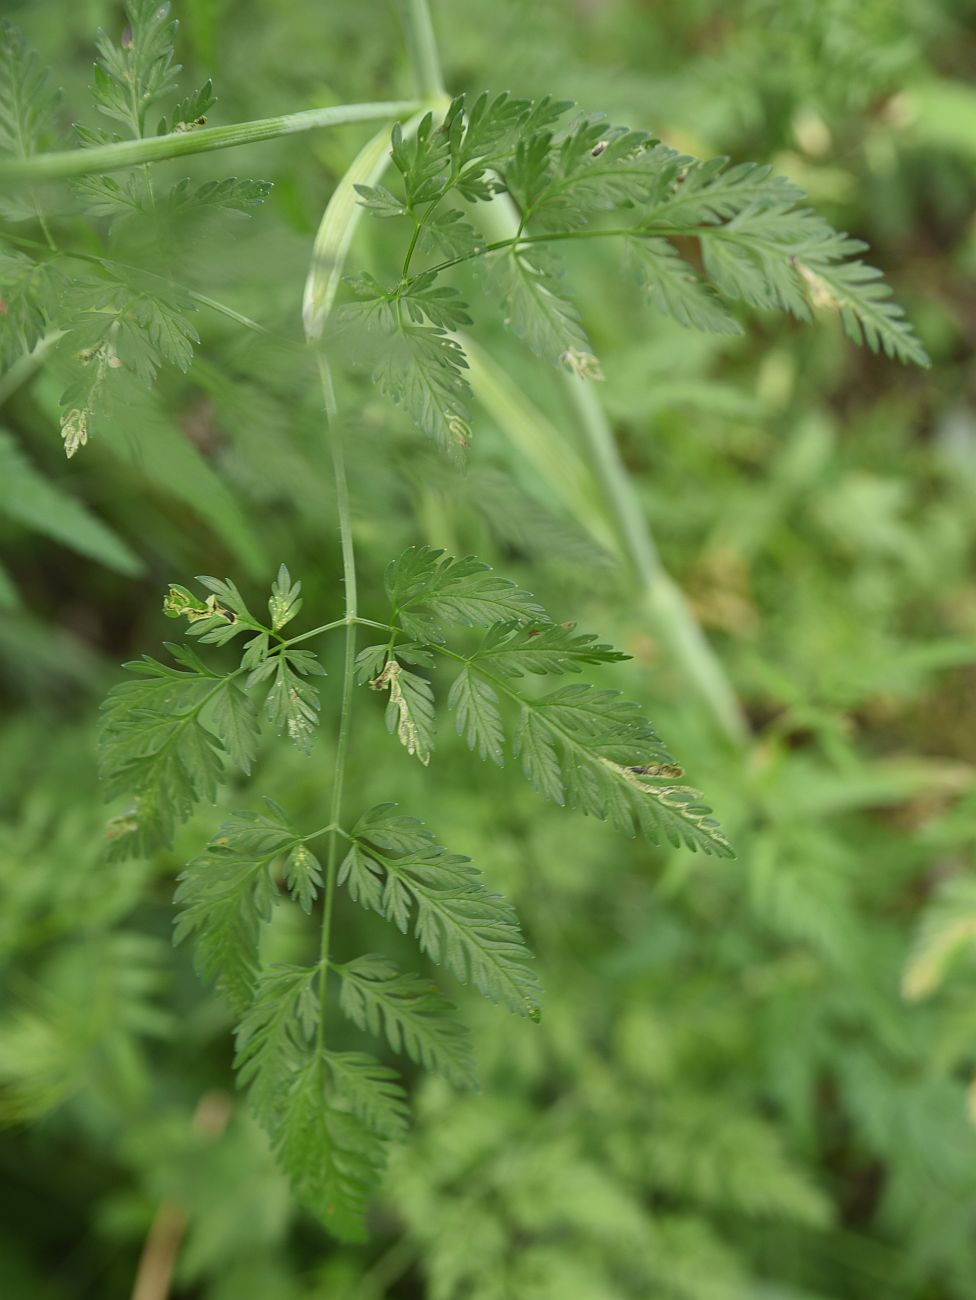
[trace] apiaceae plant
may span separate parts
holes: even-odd
[[[691,329],[737,334],[743,309],[837,313],[849,337],[902,362],[926,364],[925,354],[878,273],[858,258],[864,246],[823,221],[792,182],[755,163],[692,159],[651,136],[547,97],[444,95],[426,6],[413,0],[401,6],[419,87],[417,99],[316,110],[249,123],[213,125],[211,83],[176,102],[175,24],[157,0],[129,0],[120,38],[99,35],[93,99],[111,128],[78,130],[77,148],[54,150],[61,109],[38,60],[8,23],[0,47],[0,355],[10,371],[55,360],[69,375],[61,400],[61,434],[68,457],[81,453],[132,385],[151,386],[162,366],[192,366],[199,308],[225,313],[243,330],[264,328],[178,280],[181,254],[202,223],[255,210],[269,190],[260,180],[160,184],[157,162],[346,122],[383,122],[331,196],[313,248],[301,316],[332,456],[344,579],[343,602],[319,625],[300,631],[301,585],[282,564],[261,617],[230,578],[201,577],[202,590],[170,585],[163,613],[181,623],[185,639],[167,644],[168,661],[143,656],[105,701],[99,753],[107,798],[124,804],[108,825],[109,857],[154,854],[232,772],[250,773],[264,725],[313,758],[325,673],[314,646],[332,633],[344,638],[338,729],[321,826],[297,826],[273,790],[222,826],[180,876],[175,939],[193,943],[197,968],[234,1010],[238,1078],[301,1202],[339,1237],[358,1239],[391,1140],[405,1129],[408,1107],[395,1070],[375,1056],[334,1047],[336,1014],[462,1088],[476,1083],[470,1035],[429,975],[402,971],[382,953],[342,953],[333,924],[339,908],[360,905],[415,936],[421,955],[513,1013],[539,1019],[542,985],[513,910],[472,865],[395,802],[359,808],[344,789],[356,692],[382,697],[387,729],[424,767],[435,762],[437,716],[445,708],[478,760],[518,766],[540,795],[624,832],[722,857],[732,852],[718,824],[638,706],[582,679],[587,671],[628,657],[542,608],[532,594],[479,561],[420,544],[391,559],[384,578],[388,607],[360,612],[335,366],[357,369],[450,458],[462,461],[476,436],[469,372],[473,313],[451,277],[471,263],[481,270],[482,298],[539,358],[559,368],[575,394],[601,372],[558,254],[563,244],[611,240],[652,306]],[[388,223],[403,248],[395,279],[345,273],[356,227],[364,215]],[[291,902],[310,918],[310,958],[302,965],[266,964],[261,939],[274,907]],[[233,644],[240,654],[231,667],[205,652]],[[620,466],[611,442],[602,447],[620,490]],[[158,252],[160,271],[139,265],[147,246]],[[52,199],[51,183],[70,179],[70,197]]]

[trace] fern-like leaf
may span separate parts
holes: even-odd
[[[497,693],[489,684],[477,676],[466,666],[455,680],[448,695],[448,707],[456,712],[456,727],[459,735],[464,735],[469,749],[477,748],[481,759],[490,758],[498,767],[503,766],[503,742],[504,736]]]
[[[314,1040],[322,1011],[318,997],[318,968],[284,967],[265,973],[255,987],[253,997],[238,1026],[236,1065],[254,1115],[269,1136],[279,1164],[290,1179],[297,1199],[341,1240],[359,1241],[365,1238],[365,1214],[385,1163],[389,1139],[400,1134],[406,1121],[402,1090],[395,1083],[395,1074],[361,1053],[320,1053]]]
[[[93,90],[99,111],[128,128],[134,137],[146,135],[145,120],[148,108],[175,88],[179,65],[175,64],[173,43],[177,25],[169,16],[170,5],[156,0],[128,0],[125,7],[128,25],[117,45],[103,32],[99,33],[96,42],[100,58],[96,65]]]
[[[542,675],[576,673],[585,666],[626,661],[631,657],[599,642],[594,635],[577,633],[573,624],[526,624],[499,622],[488,630],[481,645],[469,662],[516,679],[526,674]]]
[[[460,1087],[476,1087],[476,1079],[468,1031],[454,1016],[454,1007],[431,983],[420,976],[400,972],[394,963],[379,955],[369,953],[337,968],[342,979],[340,1008],[359,1028],[375,1035],[384,1033],[393,1052],[405,1051],[412,1060],[443,1075]]]
[[[366,1124],[372,1132],[387,1137],[400,1136],[406,1129],[407,1111],[403,1089],[399,1085],[397,1072],[381,1065],[372,1057],[360,1052],[329,1052],[324,1057],[326,1068],[337,1092],[349,1106],[352,1112]]]
[[[190,863],[181,876],[175,899],[179,908],[174,939],[178,943],[193,935],[195,967],[204,979],[217,985],[235,1009],[243,1011],[251,1002],[258,970],[257,945],[260,924],[268,919],[277,891],[270,867],[299,846],[302,840],[281,809],[269,801],[270,816],[239,813],[214,836],[203,855]]]
[[[284,1116],[271,1137],[276,1157],[290,1179],[297,1199],[341,1240],[356,1242],[366,1240],[365,1214],[377,1186],[387,1158],[387,1141],[351,1110],[338,1108],[327,1091],[324,1061],[310,1055],[292,1079],[285,1101]]]
[[[116,827],[115,851],[146,854],[171,841],[176,824],[186,820],[199,800],[215,801],[217,786],[226,779],[225,754],[247,771],[253,751],[253,718],[248,703],[241,696],[236,674],[219,674],[207,668],[191,650],[168,642],[166,647],[182,667],[171,668],[147,656],[124,666],[139,679],[115,685],[105,702],[99,735],[99,762],[107,800],[122,795],[135,795],[135,806]],[[219,730],[230,724],[226,742]]]
[[[28,46],[20,32],[7,18],[0,20],[0,153],[19,159],[26,159],[48,147],[57,134],[56,122],[61,95],[50,85],[48,70],[43,67],[35,51]],[[30,190],[21,195],[4,194],[0,203],[0,213],[6,220],[13,221],[35,218],[39,209]]]
[[[550,253],[534,252],[532,256],[514,247],[499,254],[491,266],[498,294],[505,310],[505,323],[526,342],[533,352],[555,365],[563,363],[583,378],[601,378],[599,367],[575,306],[566,295],[558,265]]]
[[[248,1088],[248,1100],[252,1111],[265,1131],[274,1136],[284,1118],[290,1092],[310,1053],[310,1044],[318,1025],[321,1013],[318,996],[318,969],[288,966],[275,968],[262,974],[251,989],[252,997],[237,1027],[235,1065],[240,1086]]]
[[[641,831],[656,843],[661,839],[718,856],[732,856],[728,842],[697,791],[673,782],[681,774],[650,724],[641,717],[637,706],[622,700],[617,692],[597,690],[583,683],[559,688],[538,700],[523,697],[516,751],[522,754],[526,774],[539,791],[555,801],[611,823],[629,835]]]
[[[532,595],[509,580],[493,574],[490,566],[472,556],[457,558],[446,556],[443,550],[422,546],[410,548],[388,566],[385,579],[386,590],[393,610],[393,618],[410,638],[428,642],[441,640],[445,629],[451,625],[472,626],[489,626],[501,620],[524,620],[545,618],[545,613]]]
[[[640,282],[652,305],[684,326],[708,332],[734,335],[742,333],[741,326],[726,310],[710,287],[698,279],[690,267],[667,240],[658,238],[630,239],[632,259]]]
[[[370,872],[383,885],[379,911],[405,932],[413,916],[414,932],[422,949],[435,962],[443,961],[463,983],[470,979],[486,998],[502,1002],[516,1013],[538,1018],[540,987],[529,963],[532,957],[524,945],[515,912],[502,897],[489,893],[468,858],[448,853],[420,822],[395,815],[392,805],[381,805],[367,812],[350,832],[360,851],[358,869]],[[348,877],[353,867],[348,854],[339,872],[340,884]],[[370,895],[369,905],[376,896],[375,889]]]

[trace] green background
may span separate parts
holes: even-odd
[[[548,993],[541,1025],[515,1019],[442,980],[475,1030],[483,1091],[469,1095],[417,1078],[413,1132],[395,1156],[365,1247],[338,1247],[297,1210],[232,1087],[230,1019],[170,942],[173,878],[228,811],[284,792],[293,810],[325,821],[336,698],[325,681],[322,732],[310,759],[273,745],[246,793],[230,788],[152,862],[107,863],[92,744],[98,702],[126,659],[172,634],[159,609],[168,582],[226,573],[259,602],[282,560],[301,579],[313,623],[339,616],[342,592],[330,476],[315,392],[297,348],[252,339],[222,317],[201,317],[202,351],[187,376],[165,373],[156,398],[117,411],[102,436],[66,463],[57,434],[58,372],[45,366],[8,394],[0,419],[0,972],[0,1074],[10,1126],[0,1134],[0,1294],[31,1300],[129,1297],[143,1246],[164,1205],[184,1232],[170,1295],[208,1300],[644,1300],[965,1300],[976,1295],[976,968],[967,951],[976,930],[976,586],[976,393],[971,360],[976,309],[976,8],[967,0],[826,0],[822,3],[444,0],[432,6],[449,89],[563,96],[693,153],[773,162],[835,224],[868,241],[934,360],[931,371],[905,369],[851,346],[829,313],[809,327],[761,317],[738,339],[690,334],[644,307],[608,252],[587,246],[571,258],[575,293],[607,379],[598,388],[656,543],[740,696],[750,729],[744,750],[725,739],[658,622],[644,583],[594,540],[610,517],[557,378],[506,336],[491,303],[480,306],[481,342],[531,405],[513,412],[476,406],[469,472],[459,477],[367,386],[344,383],[364,613],[380,610],[383,565],[415,541],[475,552],[537,593],[547,607],[633,654],[633,663],[602,677],[638,698],[719,815],[738,852],[732,863],[655,849],[543,804],[513,771],[481,764],[443,724],[438,755],[424,771],[387,737],[376,698],[357,696],[349,792],[358,807],[393,798],[474,860],[517,905]],[[214,124],[413,91],[393,4],[182,0],[180,54],[190,81],[215,76]],[[271,200],[228,238],[186,251],[185,277],[297,344],[304,267],[323,205],[369,128],[345,128],[165,165],[168,175],[263,177],[276,183]],[[65,88],[64,122],[85,119],[94,29],[120,26],[118,7],[96,0],[4,4]],[[349,951],[396,949],[392,930],[346,905],[338,930]],[[363,223],[352,266],[375,269],[386,257],[384,223]],[[270,949],[286,961],[301,941],[301,914],[279,908]],[[565,484],[581,464],[586,511]]]

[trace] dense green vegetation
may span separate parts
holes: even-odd
[[[741,1300],[965,1300],[976,1295],[976,929],[974,749],[976,414],[971,380],[976,12],[970,2],[780,4],[492,3],[434,4],[435,49],[422,5],[181,0],[179,33],[153,2],[6,4],[0,83],[0,955],[6,995],[0,1018],[0,1293],[44,1300],[136,1295],[137,1299]]]

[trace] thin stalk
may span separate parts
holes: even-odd
[[[435,275],[461,264],[500,250],[517,246],[581,240],[626,237],[643,238],[654,238],[680,236],[696,236],[709,233],[708,228],[696,227],[677,227],[663,224],[657,227],[649,225],[638,227],[607,227],[526,235],[520,231],[509,237],[496,240],[464,254],[443,261],[425,270],[424,274]]]
[[[217,126],[86,148],[37,154],[25,159],[0,159],[0,185],[17,181],[37,182],[96,173],[101,174],[182,156],[256,143],[303,131],[380,120],[388,120],[412,113],[420,106],[414,101],[392,101],[326,107],[242,123]]]
[[[419,96],[426,100],[436,100],[444,98],[446,93],[432,22],[427,0],[399,0],[399,8],[410,60],[413,70]]]
[[[329,364],[320,349],[318,366],[332,455],[344,583],[345,646],[338,735],[335,758],[330,815],[331,831],[329,837],[321,937],[319,988],[321,1009],[317,1031],[317,1045],[320,1062],[325,1044],[325,1005],[330,959],[331,926],[337,882],[341,816],[346,761],[350,736],[355,670],[358,599],[350,501],[341,433],[338,427],[335,396]],[[331,310],[353,234],[362,214],[353,185],[358,182],[367,183],[383,174],[389,154],[385,130],[365,146],[337,186],[323,216],[317,235],[303,301],[303,317],[307,341],[312,344],[318,339]],[[426,76],[417,78],[432,96],[443,93],[439,81],[430,81],[430,68],[437,69],[429,18],[423,5],[407,4],[403,12],[420,58],[434,58]],[[391,118],[418,106],[398,104],[375,116]]]
[[[390,130],[386,125],[365,144],[335,187],[322,218],[313,246],[313,252],[304,290],[302,313],[306,338],[312,340],[319,338],[330,313],[341,282],[344,266],[354,234],[364,213],[355,188],[357,184],[371,185],[377,183],[388,165],[390,152]]]
[[[66,333],[62,330],[53,330],[38,341],[31,352],[18,357],[0,377],[0,406],[6,403],[10,398],[41,366],[45,357]]]
[[[289,639],[284,644],[289,647],[340,627],[345,627],[349,621],[344,617],[313,629]]]
[[[320,1015],[317,1034],[317,1041],[320,1058],[325,1044],[325,1004],[329,967],[331,927],[338,869],[339,839],[346,760],[351,729],[352,702],[355,678],[356,634],[358,598],[350,503],[341,433],[337,426],[335,396],[328,364],[320,353],[319,370],[326,419],[329,430],[334,475],[344,582],[345,642],[338,737],[335,756],[330,815],[331,830],[329,840],[320,949]]]
[[[590,384],[568,373],[563,379],[578,417],[596,474],[619,530],[624,550],[652,617],[666,638],[682,669],[698,690],[728,739],[738,747],[746,743],[747,726],[735,692],[679,587],[662,564],[651,533],[618,450],[609,421]]]

